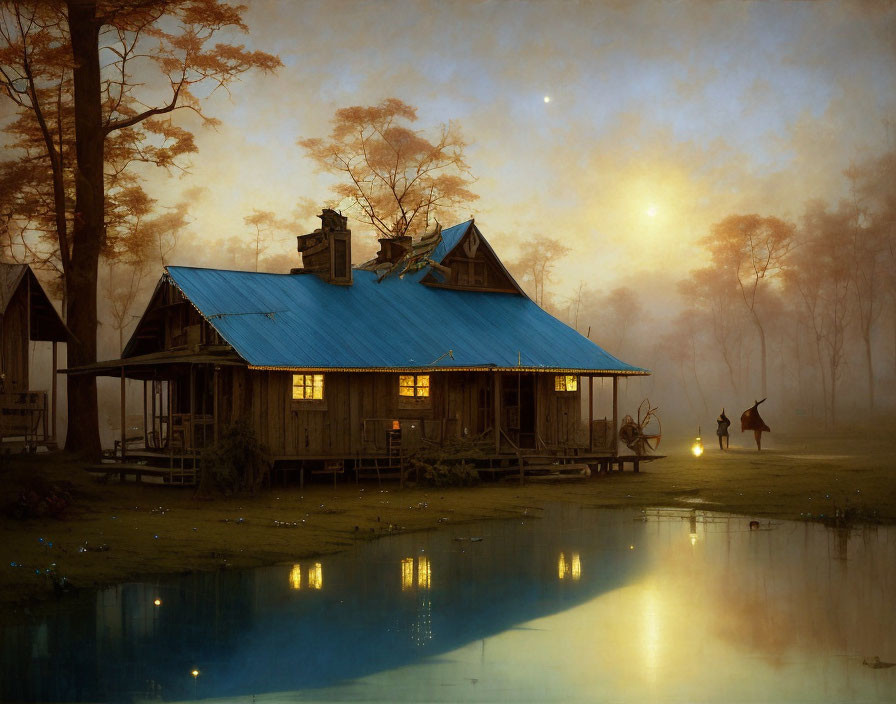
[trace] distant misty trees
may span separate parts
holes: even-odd
[[[839,418],[841,388],[846,370],[863,379],[865,410],[877,411],[877,389],[881,383],[877,358],[884,353],[892,361],[883,378],[896,379],[896,185],[893,153],[849,167],[844,173],[846,195],[835,205],[816,200],[807,203],[798,223],[754,215],[732,215],[717,223],[702,241],[711,257],[711,265],[695,271],[679,285],[683,297],[706,324],[698,332],[704,368],[722,368],[734,392],[766,396],[767,344],[773,345],[779,378],[777,396],[789,395],[800,407],[816,409],[826,425],[836,424]],[[745,336],[749,324],[758,332],[758,344],[752,345]],[[887,320],[892,339],[887,345],[881,323]],[[757,347],[759,380],[752,375]]]

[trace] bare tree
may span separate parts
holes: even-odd
[[[700,241],[709,248],[714,267],[721,269],[736,284],[742,300],[748,311],[759,336],[761,359],[761,394],[766,396],[767,382],[767,355],[766,334],[761,314],[762,295],[773,277],[779,270],[789,250],[794,232],[794,225],[774,217],[761,217],[757,215],[731,215],[714,225],[709,236]]]
[[[534,300],[536,304],[543,307],[545,303],[545,285],[551,281],[553,272],[557,265],[558,261],[570,252],[570,248],[553,238],[534,236],[520,245],[523,251],[522,257],[508,263],[509,268],[518,274],[523,281],[531,282],[533,288]]]
[[[840,378],[845,357],[844,347],[849,320],[849,308],[852,274],[850,242],[843,234],[849,227],[850,213],[841,211],[832,213],[827,211],[823,203],[818,201],[808,204],[798,245],[788,258],[786,279],[789,285],[799,291],[803,311],[813,331],[817,352],[822,369],[822,383],[827,385],[827,415],[832,425],[836,424],[837,398],[837,383]]]
[[[442,124],[432,138],[406,125],[417,120],[416,108],[392,97],[373,107],[354,106],[337,110],[329,138],[303,138],[297,142],[320,168],[344,179],[333,188],[336,199],[334,206],[342,205],[360,221],[372,225],[384,238],[424,233],[438,216],[445,220],[453,209],[479,198],[469,188],[473,181],[465,157],[466,144],[456,123]]]
[[[711,267],[694,271],[690,278],[680,282],[678,287],[685,300],[707,315],[716,349],[719,353],[724,364],[732,391],[739,392],[743,363],[742,336],[743,322],[738,303],[739,292],[736,285],[725,270]]]

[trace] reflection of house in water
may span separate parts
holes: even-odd
[[[351,269],[351,236],[345,217],[325,209],[320,230],[298,238],[304,266],[283,275],[168,266],[121,357],[69,372],[109,376],[125,379],[143,380],[147,427],[142,447],[129,449],[140,460],[176,459],[188,470],[201,449],[216,439],[225,425],[246,418],[282,470],[400,476],[404,456],[423,447],[470,445],[457,454],[492,472],[518,471],[520,455],[529,455],[543,466],[595,464],[616,454],[616,394],[618,378],[648,373],[621,361],[540,308],[524,294],[472,220],[413,241],[409,238],[383,239],[376,260]],[[594,378],[612,380],[612,418],[594,419]]]
[[[258,693],[320,686],[406,665],[425,654],[437,655],[523,623],[578,604],[606,590],[620,586],[641,568],[641,553],[626,548],[645,527],[628,519],[583,532],[579,513],[567,508],[559,515],[526,527],[514,522],[491,524],[483,541],[455,541],[449,531],[425,535],[398,535],[362,546],[359,551],[258,570],[189,575],[155,583],[122,585],[93,594],[86,593],[15,631],[4,628],[0,689],[1,699],[25,699],[20,690],[11,690],[9,672],[39,672],[43,677],[62,668],[71,675],[67,682],[30,679],[30,686],[43,686],[48,700],[118,700],[139,693],[168,700]],[[46,652],[39,671],[29,658],[32,648]],[[539,530],[548,523],[558,528],[557,535]],[[196,680],[189,674],[194,667],[202,673]],[[40,627],[50,634],[42,640]]]

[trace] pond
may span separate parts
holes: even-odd
[[[9,701],[129,701],[225,698],[229,701],[513,702],[675,702],[708,701],[791,702],[892,701],[896,688],[896,661],[896,529],[889,527],[834,530],[816,524],[776,521],[750,526],[750,519],[695,511],[610,511],[556,505],[515,520],[443,527],[437,532],[394,535],[344,553],[262,569],[189,575],[84,593],[36,609],[3,627],[0,697]]]

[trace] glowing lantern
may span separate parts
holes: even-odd
[[[698,435],[695,440],[691,447],[692,454],[696,457],[700,457],[704,452],[704,448],[700,434],[700,429],[698,426]]]
[[[157,598],[153,602],[156,607],[161,606],[162,602],[161,599]]]
[[[191,671],[191,675],[195,678],[199,678],[198,677],[200,673],[198,669],[194,669]]]

